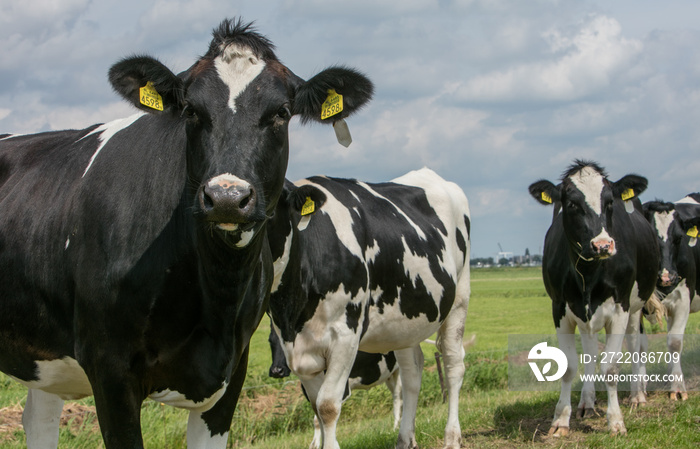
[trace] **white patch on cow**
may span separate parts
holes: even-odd
[[[187,447],[190,448],[213,449],[225,449],[228,441],[228,433],[212,435],[205,421],[203,420],[201,411],[192,410],[189,414],[187,429]]]
[[[593,211],[598,215],[602,215],[602,204],[601,195],[604,187],[603,178],[600,173],[591,167],[586,167],[569,177],[573,183],[583,194],[586,202]]]
[[[356,238],[352,228],[354,222],[350,210],[346,207],[326,189],[322,185],[315,184],[306,179],[303,179],[294,184],[298,186],[307,184],[312,185],[322,191],[326,196],[326,201],[319,211],[328,216],[333,224],[337,238],[349,251],[353,255],[361,259],[364,255],[359,243]],[[301,232],[301,221],[298,228]]]
[[[687,196],[676,202],[676,204],[700,204],[696,200],[689,196]]]
[[[271,293],[274,293],[278,290],[281,283],[281,279],[284,272],[285,271],[290,259],[291,247],[293,236],[291,231],[290,234],[286,236],[285,241],[283,253],[280,257],[273,262],[274,275]]]
[[[201,401],[195,401],[186,398],[184,394],[179,392],[168,389],[158,392],[153,393],[148,397],[155,401],[170,405],[174,407],[192,410],[196,410],[202,412],[210,409],[225,393],[228,383],[223,381],[221,388],[209,397],[204,399]]]
[[[129,117],[118,119],[108,123],[103,124],[81,138],[80,140],[84,139],[93,134],[100,133],[98,138],[100,142],[99,146],[93,154],[82,176],[84,178],[97,156],[104,147],[114,135],[133,124],[133,123],[146,114],[144,112],[140,112]]]
[[[401,239],[404,249],[403,262],[405,273],[412,281],[415,288],[418,278],[421,279],[432,299],[437,302],[442,296],[444,292],[444,288],[434,276],[430,267],[430,263],[428,258],[415,255],[408,245],[403,235]]]
[[[241,248],[248,246],[255,235],[255,229],[250,229],[252,230],[245,231],[241,233],[240,240],[239,242],[235,244],[236,247]]]
[[[0,139],[0,141],[14,138],[19,137],[21,137],[29,134],[12,134]]]
[[[70,244],[70,239],[69,236],[66,240],[64,248],[64,250],[67,250]]]
[[[358,182],[357,184],[365,189],[374,196],[378,198],[382,199],[393,206],[396,211],[412,226],[418,235],[421,239],[426,240],[426,236],[420,227],[414,223],[412,219],[406,215],[404,211],[387,198],[374,191],[370,186],[363,182]]]
[[[373,242],[372,246],[368,246],[366,250],[365,251],[364,257],[366,262],[369,263],[374,262],[374,261],[379,253],[380,253],[380,249],[376,240],[373,240]]]
[[[328,292],[319,303],[312,317],[304,325],[301,331],[295,335],[294,342],[283,342],[284,351],[289,368],[300,377],[314,377],[327,368],[327,356],[332,353],[334,357],[340,357],[340,352],[350,351],[344,357],[348,360],[352,360],[354,352],[350,343],[359,339],[359,335],[347,325],[346,306],[351,303],[357,303],[367,297],[366,289],[360,289],[356,297],[351,296],[342,282],[336,291]],[[356,331],[361,332],[361,325]]]
[[[656,228],[658,235],[664,242],[668,242],[668,233],[669,229],[673,222],[674,218],[672,212],[654,212],[654,227]]]
[[[36,373],[39,380],[31,381],[26,381],[13,377],[16,380],[31,389],[36,389],[54,394],[65,400],[72,400],[81,398],[92,395],[92,389],[89,381],[84,371],[75,359],[69,357],[65,357],[60,359],[36,361],[37,369]]]
[[[264,61],[260,59],[247,47],[235,44],[231,44],[222,50],[222,56],[216,58],[214,64],[221,79],[229,88],[229,96],[228,105],[235,114],[236,110],[236,99],[255,78],[262,72],[266,65]]]

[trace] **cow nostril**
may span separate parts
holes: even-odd
[[[201,196],[202,200],[202,205],[203,209],[208,210],[210,210],[214,208],[214,200],[207,191],[208,190],[204,189]]]

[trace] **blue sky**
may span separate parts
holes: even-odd
[[[151,53],[175,71],[184,70],[207,49],[212,29],[225,17],[243,16],[276,44],[278,57],[299,76],[308,78],[327,66],[340,63],[359,68],[376,82],[376,97],[369,106],[348,122],[355,142],[347,149],[338,145],[331,129],[316,125],[302,127],[296,120],[291,128],[290,180],[317,174],[356,178],[371,182],[388,180],[425,165],[462,187],[469,198],[472,211],[472,257],[496,256],[499,242],[505,251],[540,253],[552,211],[530,199],[526,186],[542,177],[555,181],[574,158],[594,159],[606,168],[612,181],[632,172],[648,177],[650,187],[641,200],[664,199],[672,202],[700,189],[700,23],[700,2],[687,0],[650,1],[522,0],[453,0],[355,1],[307,0],[239,1],[200,0],[174,1],[0,0],[0,132],[23,133],[82,127],[130,115],[134,111],[113,93],[105,76],[111,64],[133,53]]]

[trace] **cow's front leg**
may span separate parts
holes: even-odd
[[[63,400],[56,395],[35,389],[29,389],[25,406],[22,417],[22,423],[26,434],[27,446],[28,449],[50,449],[57,448],[59,436],[59,424],[63,406]]]
[[[240,393],[245,379],[248,361],[249,347],[245,348],[223,396],[207,411],[191,410],[189,414],[187,433],[187,449],[225,449],[227,444],[230,426]]]
[[[618,399],[617,386],[617,379],[619,372],[616,357],[606,357],[600,364],[601,373],[604,377],[608,398],[607,420],[609,429],[612,435],[623,434],[627,433]],[[626,328],[629,316],[628,312],[624,312],[620,305],[616,305],[617,309],[608,326],[606,326],[606,342],[604,350],[606,354],[612,355],[616,355],[621,353]]]
[[[577,369],[577,355],[574,336],[575,326],[572,320],[563,317],[560,322],[560,326],[556,328],[558,340],[559,349],[563,351],[567,358],[568,365],[565,373],[561,380],[561,387],[559,400],[556,406],[552,423],[548,435],[556,437],[562,437],[568,435],[569,431],[571,412],[571,393],[572,385]]]
[[[685,328],[689,317],[691,300],[688,294],[688,290],[685,285],[681,285],[675,290],[679,293],[670,304],[668,308],[667,329],[668,329],[667,342],[667,346],[671,357],[668,366],[668,373],[672,376],[669,396],[671,400],[687,400],[688,396],[683,376],[681,365],[681,356],[682,352]]]
[[[596,365],[592,360],[596,360],[598,353],[598,345],[597,334],[593,334],[586,332],[581,332],[581,340],[583,353],[587,355],[586,360],[591,361],[584,364],[584,371],[586,378],[591,379],[595,373]],[[595,413],[595,407],[596,397],[595,386],[592,381],[587,380],[583,383],[579,405],[578,406],[577,417],[582,418],[592,417]]]
[[[88,371],[88,377],[92,384],[98,420],[106,449],[143,449],[140,420],[140,410],[144,397],[137,393],[138,389],[134,387],[132,383],[128,381],[129,375],[118,370],[105,367],[100,370],[100,376],[91,376]]]
[[[644,345],[642,339],[647,336],[640,332],[642,310],[641,309],[629,315],[629,318],[625,338],[628,350],[632,355],[632,374],[634,375],[630,385],[630,403],[632,409],[646,404],[646,388],[641,375],[646,371],[642,355]]]
[[[397,359],[402,386],[403,404],[403,409],[396,449],[411,449],[417,447],[415,439],[415,419],[421,383],[424,358],[420,346],[394,351]]]

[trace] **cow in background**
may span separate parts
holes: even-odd
[[[669,352],[678,356],[670,360],[669,373],[675,375],[676,379],[683,374],[680,359],[682,351],[685,328],[690,314],[700,310],[700,247],[697,243],[698,231],[700,224],[700,194],[692,193],[675,203],[656,201],[646,202],[644,206],[645,216],[654,229],[659,243],[660,253],[656,294],[662,301],[667,313],[667,344]],[[674,380],[671,385],[670,396],[673,400],[688,398],[684,380]]]
[[[398,428],[401,416],[402,399],[401,394],[401,384],[397,361],[394,353],[390,352],[386,354],[375,354],[358,351],[348,381],[347,395],[343,399],[349,398],[349,392],[353,390],[368,390],[378,385],[385,384],[392,395],[393,409],[393,429]],[[277,335],[272,328],[268,339],[271,349],[272,361],[269,371],[269,376],[275,378],[284,378],[289,376],[291,372],[286,362],[284,352]],[[310,448],[319,448],[321,444],[321,430],[318,418],[314,415],[314,436]]]
[[[638,196],[647,188],[647,179],[636,175],[628,175],[615,182],[609,181],[605,170],[594,162],[576,160],[563,175],[558,186],[547,180],[538,181],[529,186],[530,194],[541,204],[555,206],[553,220],[545,238],[543,261],[543,276],[546,289],[552,301],[552,312],[560,349],[567,355],[568,367],[562,379],[560,396],[549,433],[558,437],[568,434],[571,411],[571,389],[577,369],[577,357],[574,335],[576,327],[580,330],[583,351],[592,357],[598,354],[596,333],[605,328],[607,336],[604,352],[619,353],[622,347],[622,336],[628,334],[628,347],[639,348],[639,327],[642,308],[654,291],[659,256],[657,240],[651,227],[645,218]],[[617,382],[606,382],[608,397],[607,422],[612,434],[627,433],[617,397]],[[595,401],[595,392],[593,383],[586,383],[583,387],[578,408],[580,416],[592,413]],[[637,403],[645,400],[642,384],[633,385],[632,401]],[[617,373],[616,363],[607,361],[599,366],[604,375]],[[595,363],[587,363],[586,374],[594,374]],[[632,368],[637,373],[642,368],[637,364]]]
[[[110,68],[109,79],[116,92],[143,112],[131,117],[79,130],[56,131],[29,135],[0,135],[0,370],[30,388],[23,416],[28,448],[56,448],[63,400],[93,395],[106,449],[143,449],[140,425],[141,403],[147,398],[190,410],[186,442],[189,448],[224,448],[247,368],[249,340],[266,310],[274,270],[265,227],[282,191],[288,156],[288,125],[292,115],[321,122],[322,109],[331,89],[336,106],[342,94],[344,107],[329,123],[353,113],[371,97],[373,83],[354,70],[332,66],[305,82],[279,61],[269,40],[241,21],[225,20],[215,31],[207,53],[179,76],[150,56],[127,57]]]
[[[449,394],[449,409],[445,435],[445,448],[460,448],[461,433],[458,417],[459,393],[465,369],[462,341],[469,297],[470,218],[467,198],[458,186],[444,180],[429,169],[422,169],[385,183],[372,184],[346,179],[314,177],[287,184],[268,230],[275,263],[275,275],[270,304],[270,311],[274,329],[280,338],[289,368],[299,377],[322,428],[322,448],[338,448],[335,431],[348,379],[358,350],[375,353],[394,351],[399,365],[403,399],[403,410],[397,445],[399,449],[415,447],[415,416],[422,375],[423,355],[419,345],[425,338],[438,331],[438,348],[443,354]]]

